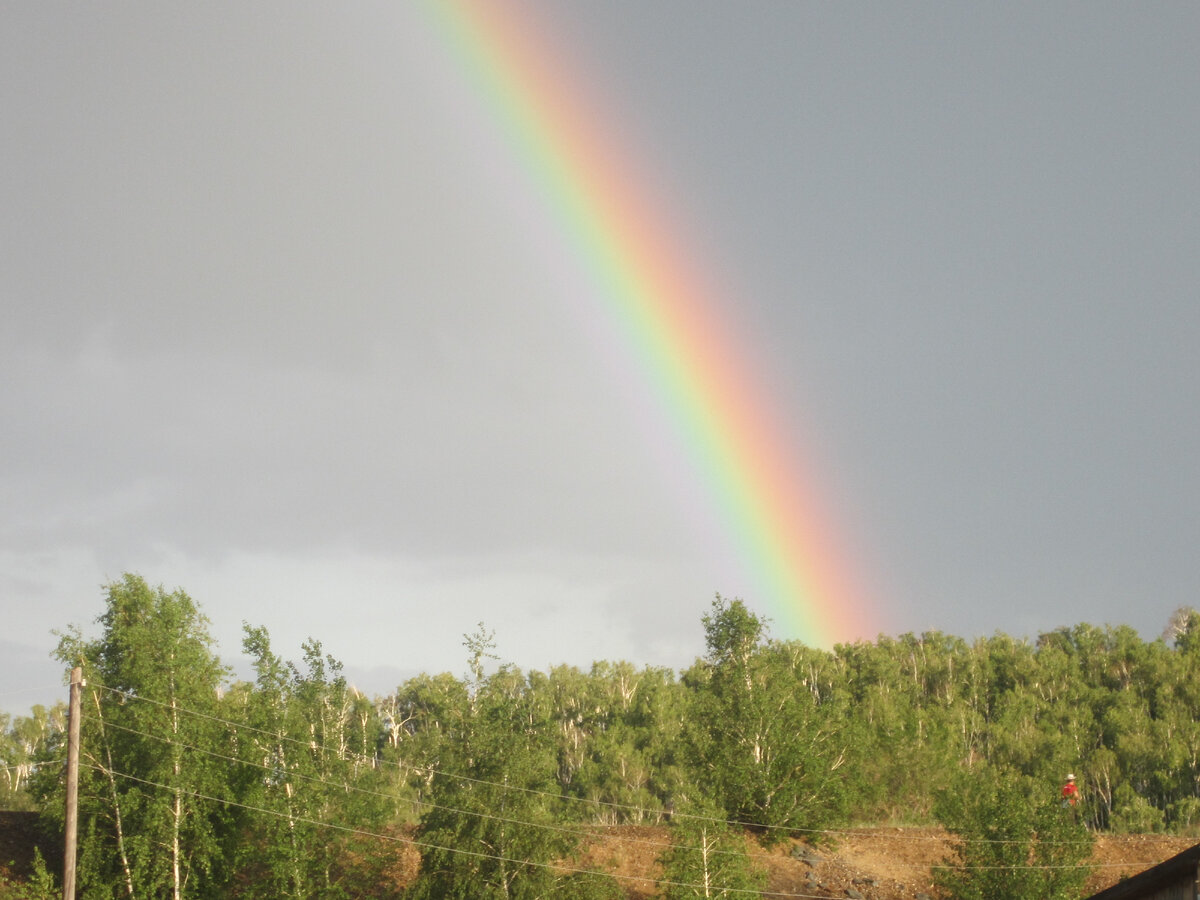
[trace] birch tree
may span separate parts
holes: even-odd
[[[718,596],[711,614],[704,617],[709,652],[706,659],[685,676],[694,697],[687,734],[701,793],[720,801],[729,819],[765,827],[765,836],[772,840],[782,837],[781,827],[819,828],[842,820],[846,802],[843,766],[846,762],[845,717],[806,682],[809,668],[804,655],[788,644],[761,643],[766,623],[748,611],[740,600],[727,602]]]
[[[216,718],[219,690],[228,672],[213,652],[207,621],[187,593],[149,586],[140,576],[129,574],[106,587],[106,609],[98,619],[101,637],[87,641],[77,627],[62,634],[55,656],[66,666],[82,665],[87,686],[83,707],[79,812],[80,847],[79,884],[84,895],[180,899],[210,894],[224,877],[221,842],[230,820],[224,806],[208,798],[222,792],[224,734]]]
[[[665,897],[671,900],[742,898],[761,890],[766,884],[766,871],[755,864],[748,853],[748,843],[745,834],[722,821],[720,810],[709,803],[699,802],[689,806],[686,812],[674,815],[671,824],[671,848],[662,856]]]
[[[242,897],[330,898],[352,896],[343,863],[349,830],[376,830],[393,810],[384,796],[385,785],[375,767],[374,747],[382,732],[373,708],[345,682],[341,663],[322,651],[321,643],[311,638],[303,644],[303,665],[282,660],[272,649],[266,628],[245,626],[244,649],[252,659],[256,675],[254,688],[245,695],[245,731],[239,742],[239,754],[247,764],[241,776],[241,795],[250,812],[244,826],[255,838],[242,844],[242,863],[253,876]]]
[[[560,812],[551,801],[558,791],[556,747],[550,720],[542,720],[527,681],[518,670],[504,666],[488,677],[484,673],[484,659],[494,659],[492,636],[481,626],[477,634],[464,636],[470,664],[464,728],[445,746],[439,769],[431,781],[430,804],[422,818],[416,837],[423,845],[421,875],[411,893],[419,900],[528,900],[563,895],[550,863],[567,856],[577,843],[577,837],[556,825]]]

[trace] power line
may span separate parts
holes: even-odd
[[[270,771],[273,767],[256,763],[190,746],[170,738],[158,736],[90,716],[84,716],[107,726],[182,749],[198,752],[217,758]],[[283,813],[211,796],[192,791],[183,791],[190,795],[245,808],[280,817],[287,817],[293,821],[306,821],[318,826],[331,827],[360,834],[373,836],[380,839],[388,839],[388,836],[348,826],[340,826],[307,817],[286,816]],[[1072,865],[1047,866],[974,866],[970,867],[952,866],[936,866],[929,866],[930,870],[937,869],[970,870],[985,871],[990,869],[1001,870],[1010,870],[1015,868],[1034,869],[1063,869],[1094,868],[1086,866]],[[449,848],[424,842],[410,840],[405,842],[417,846],[440,850],[451,853],[457,853],[531,865],[540,865],[529,861],[521,861],[489,854],[480,854],[473,851],[465,851],[460,848]],[[398,799],[390,796],[349,785],[337,783],[293,772],[289,774],[342,790],[356,790],[366,793],[371,793],[391,799]],[[112,774],[151,786],[169,790],[180,791],[184,789],[175,788],[125,773],[113,772]],[[540,827],[549,827],[555,830],[564,831],[588,837],[596,837],[594,833],[585,833],[577,830],[557,828],[553,826],[545,826],[540,823],[522,823],[509,819],[500,820]],[[594,870],[572,869],[555,866],[558,870],[585,873]],[[465,813],[491,819],[500,818],[484,813]],[[461,813],[465,811],[442,807],[456,813]],[[228,722],[235,727],[240,727],[240,723]],[[101,772],[100,767],[88,766]],[[801,897],[814,895],[792,894]],[[781,893],[775,896],[790,896]],[[669,881],[660,883],[670,885]],[[924,866],[914,868],[925,868]]]
[[[565,801],[656,816],[661,812],[640,806],[578,797],[496,782],[434,768],[424,767],[431,774],[497,789],[529,794],[560,802]],[[251,731],[269,736],[272,740],[295,744],[307,750],[313,749],[310,741],[289,737],[247,724],[169,704],[126,691],[97,684],[91,684],[127,699],[137,700],[225,725],[231,728]],[[851,835],[855,832],[796,828],[781,826],[763,826],[757,824],[677,812],[672,817],[703,821],[730,827],[771,829],[822,835]],[[335,752],[322,746],[321,752]],[[367,761],[363,757],[353,754],[361,761]]]
[[[377,797],[393,802],[402,802],[414,806],[499,822],[568,834],[587,839],[610,839],[616,842],[666,848],[676,846],[673,842],[648,840],[617,835],[605,835],[587,827],[576,827],[534,822],[448,806],[417,799],[410,799],[341,782],[334,782],[295,771],[285,769],[289,777],[329,787],[339,791],[348,791]],[[119,730],[195,753],[271,772],[277,770],[276,766],[251,761],[188,745],[170,738],[159,737],[86,714],[81,718],[101,723],[104,727]],[[753,858],[770,858],[770,854],[749,852],[745,854]],[[710,853],[737,856],[738,851],[715,850]],[[677,849],[694,850],[700,848],[684,846]],[[505,787],[498,783],[488,783],[495,787]]]
[[[443,851],[451,854],[550,870],[566,874],[598,875],[626,881],[649,882],[659,887],[704,888],[701,884],[654,879],[649,877],[625,875],[510,857],[445,846],[403,837],[389,835],[303,816],[294,815],[167,785],[121,772],[106,770],[90,764],[82,765],[105,774],[153,787],[262,814],[350,834],[403,844],[424,849]],[[767,892],[751,889],[724,888],[725,892],[759,896],[767,896],[805,900],[824,900],[823,895],[783,892]]]
[[[534,822],[416,800],[412,800],[342,782],[335,782],[291,770],[286,770],[289,777],[329,787],[339,791],[348,791],[378,797],[393,802],[402,802],[466,816],[573,835],[582,839],[610,839],[617,842],[664,848],[675,847],[681,851],[696,850],[700,848],[676,845],[671,842],[657,841],[603,834],[589,829]],[[173,739],[152,734],[84,714],[83,718],[98,722],[108,727],[188,751],[270,772],[278,767],[195,747]],[[1010,869],[1027,869],[1120,868],[1130,863],[1086,865],[1022,865],[970,866],[933,864],[927,865],[897,863],[901,867],[920,870],[975,871]],[[855,831],[839,833],[853,837],[871,837],[901,840],[907,836],[874,832]],[[771,854],[751,851],[744,854],[753,859],[773,859]],[[1026,842],[1011,840],[979,841],[994,844],[1017,844]],[[713,854],[737,856],[740,852],[732,850],[714,850]],[[484,782],[494,787],[505,787],[495,782]],[[715,823],[723,824],[723,820],[711,819]],[[946,840],[931,836],[929,840]]]
[[[432,774],[502,790],[531,794],[559,802],[566,801],[654,816],[660,815],[661,811],[635,805],[570,796],[570,795],[499,783],[429,767],[422,767]],[[235,729],[249,730],[270,736],[274,740],[297,744],[310,751],[314,749],[311,741],[288,737],[247,724],[169,704],[126,691],[101,685],[93,685],[121,696],[213,721]],[[709,822],[735,828],[779,831],[794,834],[841,837],[855,837],[863,832],[843,829],[812,829],[789,826],[777,826],[677,812],[672,817]],[[1012,839],[958,838],[959,844],[1018,844],[1024,841]],[[895,839],[916,841],[945,840],[940,837],[928,835],[896,835]],[[1091,843],[1088,841],[1048,841],[1043,843],[1065,845]],[[374,765],[375,759],[351,754],[358,761]],[[333,749],[320,746],[321,752],[338,752]],[[1154,840],[1170,841],[1168,836]]]
[[[540,796],[558,801],[566,801],[659,816],[660,811],[638,806],[578,797],[512,785],[507,785],[429,767],[421,767],[432,774],[500,789]],[[295,744],[309,750],[313,749],[311,741],[284,736],[278,733],[243,723],[169,704],[126,691],[97,684],[90,685],[119,695],[126,699],[137,700],[225,725],[231,728],[251,731],[269,736],[272,740]],[[753,823],[740,823],[705,817],[676,813],[677,817],[690,818],[745,827]],[[369,759],[356,754],[351,755],[365,763]],[[322,746],[321,752],[339,752]],[[376,761],[372,756],[369,760],[372,764]]]
[[[546,863],[441,845],[415,839],[385,834],[305,816],[296,815],[168,785],[117,771],[104,770],[91,764],[83,764],[86,768],[148,786],[278,818],[383,841],[403,844],[421,849],[442,851],[450,854],[545,869],[565,874],[596,875],[631,882],[649,882],[658,887],[677,887],[689,889],[702,889],[703,885],[696,883],[678,882],[644,876],[626,875],[551,863]],[[806,900],[821,900],[826,896],[804,893],[750,889],[722,888],[728,893]],[[1026,869],[1033,870],[1057,870],[1095,867],[1067,866],[990,866],[972,867],[973,871]],[[1121,864],[1106,866],[1114,869]]]
[[[139,701],[227,726],[233,729],[254,732],[268,736],[274,741],[294,744],[308,751],[318,749],[323,753],[336,753],[340,759],[348,759],[344,752],[322,745],[314,749],[312,740],[289,737],[263,728],[190,709],[90,681],[89,686],[102,689],[127,699]],[[501,790],[528,794],[559,802],[565,801],[653,816],[661,815],[661,811],[635,805],[579,797],[486,780],[430,767],[420,767],[431,774]],[[790,834],[852,838],[864,834],[861,830],[837,829],[818,829],[771,825],[675,812],[672,818],[683,818],[735,828],[785,832]],[[1018,839],[960,838],[956,842],[961,845],[987,844],[1020,844],[1026,842]],[[932,835],[889,835],[891,839],[909,841],[944,841],[948,838]],[[351,753],[349,759],[374,767],[377,758]],[[1091,843],[1085,840],[1073,841],[1042,841],[1043,845],[1071,845]],[[1170,836],[1146,836],[1147,841],[1171,842]]]

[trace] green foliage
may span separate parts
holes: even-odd
[[[767,622],[749,611],[741,599],[727,601],[718,594],[712,603],[710,612],[701,618],[706,633],[707,659],[713,666],[719,667],[730,664],[740,664],[744,665],[766,632]]]
[[[933,632],[918,635],[906,634],[895,640],[881,636],[876,644],[860,643],[836,648],[838,671],[847,699],[841,711],[852,756],[847,767],[847,787],[856,799],[855,817],[868,821],[924,821],[931,815],[930,785],[953,777],[962,761],[970,762],[985,753],[988,702],[987,659],[958,639]]]
[[[780,827],[820,828],[843,821],[847,800],[841,767],[846,763],[845,718],[831,701],[823,701],[812,678],[811,651],[798,645],[771,644],[758,646],[766,626],[737,600],[727,604],[719,596],[704,624],[709,635],[708,663],[694,668],[685,679],[693,698],[685,736],[701,793],[710,793],[722,806],[727,818],[769,829],[768,837],[783,837]]]
[[[31,874],[29,879],[27,892],[29,900],[54,900],[60,895],[61,889],[57,884],[57,880],[48,869],[39,848],[35,848]]]
[[[340,861],[350,838],[343,831],[331,831],[319,824],[349,822],[358,830],[379,829],[393,811],[384,794],[386,786],[373,756],[380,731],[372,706],[346,683],[340,661],[322,653],[321,643],[311,639],[303,644],[303,667],[284,661],[272,651],[267,630],[246,625],[244,647],[255,663],[255,689],[241,694],[241,717],[249,726],[238,748],[245,763],[236,789],[246,810],[240,829],[254,837],[240,846],[241,864],[257,873],[241,890],[241,897],[351,897]]]
[[[604,824],[636,823],[659,820],[663,809],[684,779],[677,756],[678,740],[685,714],[681,691],[670,670],[649,668],[638,670],[628,663],[597,663],[588,675],[567,666],[554,668],[547,679],[531,672],[530,691],[537,695],[552,725],[558,749],[558,782],[563,794],[592,802],[590,809],[596,822]]]
[[[1191,796],[1183,798],[1170,804],[1167,811],[1173,826],[1178,829],[1186,831],[1200,824],[1200,797]]]
[[[1036,897],[1042,900],[1072,900],[1080,896],[1089,871],[1085,864],[1091,853],[1092,835],[1078,820],[1075,809],[1061,805],[1055,783],[1041,784],[1018,774],[989,770],[960,778],[938,798],[937,814],[944,827],[959,839],[957,854],[961,868],[937,870],[934,881],[956,900],[1008,900],[1015,897]]]
[[[555,883],[553,896],[559,900],[625,900],[626,894],[617,879],[604,873],[578,872],[559,877]]]
[[[721,817],[721,811],[713,805],[702,801],[689,805],[686,811],[673,816],[671,823],[671,848],[662,856],[663,880],[666,884],[665,896],[671,900],[686,900],[690,898],[718,898],[743,897],[765,887],[765,872],[753,863],[747,851],[747,838],[741,831],[731,828]]]
[[[382,725],[389,757],[418,791],[426,790],[443,757],[455,743],[462,740],[467,721],[469,705],[466,685],[447,672],[435,676],[421,675],[411,679],[381,703]]]
[[[79,799],[80,857],[78,883],[83,896],[128,895],[182,895],[200,896],[217,892],[225,874],[217,863],[230,820],[223,806],[198,797],[223,790],[225,768],[210,751],[224,749],[224,734],[213,717],[217,711],[218,691],[227,671],[213,653],[207,621],[185,592],[153,588],[136,575],[108,585],[105,610],[98,620],[103,632],[97,640],[85,641],[77,629],[63,634],[55,656],[67,666],[81,665],[88,686],[84,691]],[[44,807],[57,816],[62,803],[60,782],[42,782]]]
[[[0,874],[0,900],[58,900],[61,896],[61,890],[54,877],[49,871],[39,848],[35,847],[31,871],[28,878],[23,881],[11,881]]]
[[[569,855],[577,847],[577,834],[559,827],[554,797],[558,792],[554,778],[556,753],[538,703],[518,670],[505,667],[485,678],[480,661],[491,646],[491,636],[481,627],[476,636],[466,638],[473,677],[463,728],[443,746],[438,770],[433,774],[428,806],[416,834],[422,849],[421,874],[412,892],[417,899],[528,900],[552,895],[557,876],[550,864]]]
[[[1135,793],[1132,787],[1127,783],[1121,783],[1114,792],[1111,828],[1116,833],[1149,833],[1161,830],[1164,822],[1164,811],[1156,808],[1143,797]]]
[[[13,716],[0,712],[0,809],[29,811],[35,809],[35,801],[29,790],[30,782],[39,759],[46,759],[48,750],[57,740],[65,727],[65,705],[61,702],[49,708],[39,704],[34,705],[29,716]]]
[[[254,681],[227,686],[202,614],[188,596],[127,576],[107,587],[97,638],[72,628],[61,635],[57,659],[85,667],[79,861],[81,897],[395,897],[395,879],[379,885],[395,845],[371,836],[404,822],[417,824],[425,850],[413,897],[615,897],[620,885],[600,875],[561,875],[588,826],[665,821],[673,810],[711,803],[709,818],[748,823],[766,841],[800,828],[817,832],[853,821],[945,822],[962,836],[974,869],[946,875],[944,885],[962,897],[1053,896],[1067,889],[1029,861],[1067,859],[1061,878],[1080,872],[1062,848],[1085,846],[1088,828],[1138,832],[1196,828],[1200,806],[1200,613],[1178,610],[1162,640],[1145,642],[1130,628],[1062,627],[1025,642],[1000,634],[970,643],[934,631],[823,650],[770,639],[766,622],[739,601],[717,597],[704,617],[705,653],[686,673],[599,661],[588,671],[561,665],[541,674],[495,665],[495,635],[483,626],[464,638],[467,673],[416,676],[374,703],[348,685],[340,664],[310,639],[298,664],[276,656],[265,629],[246,627],[244,647],[254,665]],[[48,825],[61,825],[64,710],[62,702],[26,717],[0,717],[0,803],[40,803]],[[670,866],[694,866],[696,847],[742,847],[708,862],[744,856],[742,837],[712,824],[697,838],[682,838],[685,818],[675,814]],[[1066,812],[1057,806],[1057,787],[1068,770],[1078,774],[1079,804]],[[960,786],[935,802],[930,784]],[[1082,842],[1054,838],[1063,828],[1084,834]]]
[[[1191,607],[1181,607],[1176,609],[1169,619],[1163,634],[1163,641],[1173,641],[1176,649],[1182,652],[1191,652],[1200,646],[1200,612]]]

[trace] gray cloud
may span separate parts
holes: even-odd
[[[487,619],[523,666],[618,656],[681,665],[703,648],[697,620],[715,590],[764,606],[694,471],[605,304],[531,175],[428,22],[406,11],[368,5],[338,12],[229,7],[71,10],[44,5],[15,11],[0,43],[0,290],[1,538],[0,575],[16,647],[49,649],[48,629],[94,618],[103,582],[130,568],[193,592],[235,656],[241,619],[264,620],[295,645],[309,633],[364,670],[459,669],[460,634]],[[608,110],[695,265],[720,286],[719,299],[767,380],[785,433],[836,509],[853,560],[874,590],[875,619],[862,629],[1031,632],[1081,620],[1129,622],[1155,635],[1173,608],[1196,599],[1200,433],[1193,348],[1200,342],[1197,111],[1191,6],[1159,6],[1153,16],[1119,6],[877,9],[804,5],[733,11],[723,4],[577,5],[520,4]]]

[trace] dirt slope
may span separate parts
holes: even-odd
[[[800,841],[789,841],[769,851],[752,850],[768,872],[767,896],[810,898],[847,898],[858,895],[868,900],[915,900],[921,893],[935,898],[931,869],[946,860],[950,848],[945,833],[937,828],[873,828],[844,831],[835,842],[812,849]],[[630,900],[648,900],[659,895],[654,883],[660,872],[657,860],[669,839],[667,828],[639,826],[598,829],[576,865],[599,868],[619,876]],[[1196,838],[1174,838],[1152,835],[1100,835],[1092,859],[1096,869],[1088,885],[1088,895],[1166,859],[1198,842]],[[34,813],[0,812],[0,876],[24,877],[38,839]],[[387,867],[385,879],[395,888],[405,886],[415,875],[420,860],[415,848],[399,845],[393,864]],[[44,841],[43,852],[53,861],[60,852]],[[400,831],[395,835],[402,840],[408,832]]]
[[[848,898],[852,890],[868,900],[913,900],[923,893],[936,898],[931,867],[947,862],[950,847],[945,832],[936,828],[875,828],[846,831],[832,844],[813,849],[798,841],[791,841],[770,851],[755,851],[768,873],[767,895],[814,898]],[[656,859],[668,837],[666,829],[644,827],[611,829],[585,855],[585,862],[619,875],[636,877],[641,880],[624,882],[631,900],[646,900],[657,895],[653,882],[658,870]],[[1100,835],[1092,859],[1095,871],[1088,883],[1088,895],[1154,865],[1197,843],[1195,838],[1171,838],[1154,835]]]

